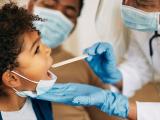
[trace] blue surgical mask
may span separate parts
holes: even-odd
[[[145,32],[146,31],[151,31],[149,32],[158,31],[156,30],[160,29],[160,12],[147,12],[137,9],[136,8],[124,5],[122,5],[121,8],[121,12],[122,18],[124,22],[125,25],[130,28],[133,29]]]
[[[51,48],[55,48],[62,44],[64,40],[68,37],[74,26],[72,22],[59,11],[55,10],[51,10],[46,8],[39,7],[35,7],[34,10],[34,14],[39,16],[40,17],[47,20],[43,21],[45,22],[38,21],[34,23],[37,29],[40,30],[42,39],[42,42],[46,45]]]
[[[51,77],[51,80],[40,80],[39,82],[31,80],[26,77],[25,77],[14,71],[11,72],[17,75],[25,80],[26,80],[35,84],[37,84],[36,89],[36,91],[35,92],[31,91],[19,91],[14,88],[13,89],[18,96],[23,97],[33,97],[33,98],[43,94],[47,92],[52,88],[55,83],[57,79],[57,78],[54,74],[49,71],[48,71]]]

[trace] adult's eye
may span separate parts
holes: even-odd
[[[53,9],[51,8],[53,8],[57,5],[57,1],[53,0],[48,0],[50,1],[45,0],[43,4],[44,4],[45,7]]]
[[[137,0],[138,5],[139,4],[148,6],[155,5],[157,4],[157,0]]]
[[[69,18],[75,18],[76,16],[76,11],[72,10],[73,9],[66,8],[65,11],[65,15]]]

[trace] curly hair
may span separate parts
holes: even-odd
[[[18,62],[16,60],[18,55],[20,54],[22,45],[23,43],[23,37],[24,33],[32,31],[37,31],[33,24],[34,21],[42,21],[42,19],[37,16],[35,16],[23,8],[22,7],[18,7],[15,3],[9,3],[2,6],[2,8],[0,10],[0,78],[0,86],[2,86],[2,77],[3,73],[7,70],[14,70],[12,69],[18,66]]]

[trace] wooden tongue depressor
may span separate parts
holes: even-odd
[[[78,61],[84,59],[88,57],[89,56],[85,54],[74,58],[73,58],[60,62],[52,65],[52,68],[56,68],[70,63]]]

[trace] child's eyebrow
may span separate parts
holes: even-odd
[[[33,43],[30,49],[30,52],[36,44],[38,41],[39,43],[40,37],[38,37]]]

